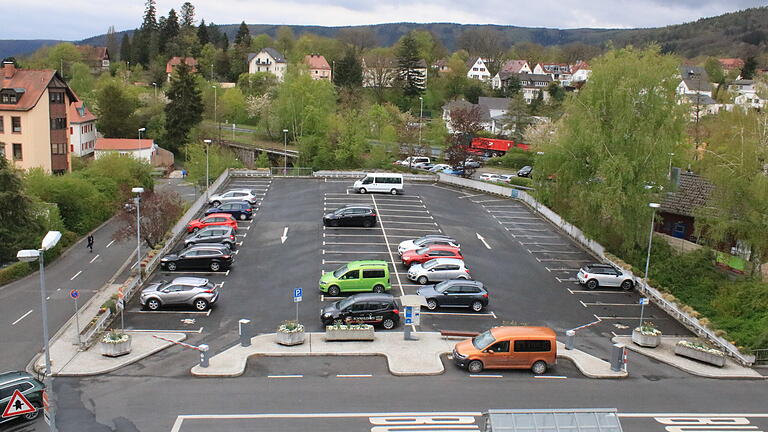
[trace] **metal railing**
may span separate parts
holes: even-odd
[[[270,175],[274,176],[297,177],[309,177],[313,175],[312,167],[270,167]]]
[[[751,354],[755,357],[754,365],[759,366],[768,366],[768,347],[763,349],[755,349],[751,350]]]

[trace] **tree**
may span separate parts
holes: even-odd
[[[202,120],[203,105],[200,91],[197,87],[194,76],[190,72],[190,68],[183,63],[177,67],[174,75],[171,79],[170,87],[166,94],[170,101],[165,107],[166,121],[166,134],[164,138],[164,143],[169,150],[177,152],[179,148],[187,142],[190,130]]]
[[[220,97],[218,102],[219,120],[224,120],[230,123],[244,123],[248,118],[248,114],[246,110],[246,100],[244,94],[238,87],[226,89]]]
[[[370,51],[365,57],[366,68],[363,78],[365,86],[371,88],[374,94],[376,103],[383,103],[385,100],[385,92],[393,83],[397,77],[397,71],[394,67],[394,61],[390,54],[390,50],[378,48]]]
[[[717,58],[713,57],[708,57],[704,64],[704,68],[711,81],[715,83],[719,83],[725,79],[725,73],[723,69],[721,64]]]
[[[132,60],[132,50],[130,38],[126,32],[122,38],[119,57],[120,61],[129,62]]]
[[[743,79],[752,79],[754,76],[758,65],[757,60],[755,56],[750,56],[746,58],[744,67],[742,68],[741,73]]]
[[[150,60],[159,52],[159,45],[158,24],[156,14],[156,0],[146,0],[145,5],[145,11],[141,27],[135,33],[133,47],[134,53],[132,56],[135,61],[143,65],[148,65]]]
[[[289,130],[291,140],[298,142],[303,137],[310,135],[323,136],[328,130],[328,114],[336,111],[336,95],[332,84],[324,80],[313,80],[308,74],[295,70],[289,70],[283,83],[277,89],[277,97],[274,103],[279,125]]]
[[[208,28],[205,23],[205,19],[202,19],[198,28],[197,33],[197,37],[201,46],[204,46],[210,42],[211,42],[209,36]]]
[[[183,210],[183,202],[179,194],[175,191],[164,190],[155,192],[146,192],[142,194],[140,205],[140,228],[141,238],[149,248],[155,248],[164,238],[166,233],[177,221]],[[136,237],[136,208],[131,204],[124,206],[115,218],[119,227],[112,237],[118,242]]]
[[[249,28],[243,20],[239,27],[234,40],[235,45],[241,46],[245,45],[246,47],[250,45],[251,40]]]
[[[333,80],[336,85],[340,87],[354,88],[362,85],[362,66],[353,49],[348,49],[343,58],[336,63],[334,70]]]
[[[207,166],[208,164],[209,179],[211,182],[217,178],[228,168],[240,168],[243,166],[234,153],[226,148],[216,144],[206,145],[199,140],[197,140],[185,146],[184,151],[186,161],[185,166],[188,172],[187,180],[193,184],[204,187],[206,180],[206,151],[208,151]]]
[[[268,35],[262,33],[252,38],[251,43],[251,50],[258,53],[263,49],[274,45],[273,39]]]
[[[257,72],[252,74],[246,73],[240,75],[236,86],[247,96],[259,96],[264,94],[277,85],[277,81],[276,76],[268,72]]]
[[[172,50],[166,51],[167,45],[175,39],[177,38],[180,32],[180,27],[177,14],[174,9],[171,8],[166,19],[161,18],[158,25],[159,29],[159,41],[158,43],[160,52],[170,55],[176,55],[181,54],[176,50]]]
[[[671,55],[661,55],[658,45],[641,50],[630,47],[612,51],[593,61],[593,71],[589,84],[580,91],[577,97],[567,100],[559,131],[552,143],[541,149],[544,153],[537,161],[534,173],[539,199],[612,251],[624,253],[647,247],[648,226],[652,210],[647,204],[660,199],[654,190],[644,187],[649,184],[664,185],[667,181],[669,153],[680,154],[686,120],[685,108],[677,103],[676,89],[679,60]]]
[[[13,221],[13,223],[0,223],[0,262],[5,263],[16,259],[16,251],[33,247],[43,227],[39,225],[34,215],[34,204],[24,190],[20,171],[10,165],[5,157],[0,157],[0,219],[4,221]]]
[[[106,46],[110,56],[117,56],[118,54],[119,47],[115,30],[114,26],[109,26],[106,37]]]
[[[99,132],[108,138],[119,138],[134,137],[138,128],[138,124],[134,115],[134,112],[138,106],[138,100],[124,91],[121,85],[115,81],[110,81],[99,90],[96,95],[97,104],[94,108],[98,115],[97,125]]]
[[[486,62],[488,69],[492,76],[497,73],[502,59],[504,55],[504,46],[501,33],[497,30],[486,27],[474,27],[463,31],[459,37],[457,42],[459,47],[468,51],[470,55],[482,57]]]
[[[418,97],[424,92],[425,86],[425,77],[420,67],[420,61],[424,61],[419,56],[418,47],[412,33],[408,33],[400,41],[396,54],[398,66],[398,80],[402,89],[403,93],[406,98],[414,98]]]
[[[361,55],[366,50],[375,47],[377,44],[377,39],[375,34],[371,28],[365,27],[355,27],[351,28],[347,28],[341,29],[337,35],[338,39],[350,46],[355,50],[357,55]]]
[[[184,2],[181,8],[181,27],[186,29],[190,29],[194,27],[195,17],[195,9],[191,2]]]
[[[466,167],[466,162],[470,157],[471,140],[482,128],[482,123],[481,108],[477,105],[454,109],[450,111],[451,125],[454,131],[453,135],[447,137],[446,159],[452,166],[464,166],[463,177],[470,177],[474,172],[474,170]]]
[[[277,49],[287,58],[291,56],[293,50],[294,42],[294,36],[293,32],[290,27],[286,26],[279,26],[276,32],[276,41]]]

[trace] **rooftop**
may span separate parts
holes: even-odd
[[[678,189],[674,192],[670,192],[661,203],[660,211],[668,213],[686,216],[693,216],[696,209],[706,205],[712,192],[714,189],[714,185],[704,178],[691,172],[681,172]]]
[[[141,139],[109,138],[98,138],[95,145],[95,150],[118,151],[118,150],[127,151],[133,151],[149,149],[153,147],[154,143],[153,139]]]

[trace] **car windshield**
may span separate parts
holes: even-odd
[[[437,264],[437,260],[430,260],[423,264],[423,268],[426,269],[430,269],[436,266]]]
[[[420,249],[419,249],[415,252],[420,255],[426,254],[429,250],[429,248],[425,247]]]
[[[484,349],[494,343],[495,339],[492,334],[490,330],[488,330],[472,338],[472,342],[475,348],[479,350]]]
[[[443,281],[435,285],[434,289],[438,292],[442,293],[446,289],[448,285],[447,281]]]
[[[332,213],[335,215],[341,215],[345,210],[345,208],[340,208],[342,209],[338,209]]]
[[[333,272],[334,277],[338,278],[342,276],[346,272],[348,268],[347,265],[345,265],[341,267]]]
[[[354,303],[354,299],[350,297],[344,299],[337,302],[336,301],[336,305],[335,305],[338,310],[343,310],[345,309],[353,303]]]

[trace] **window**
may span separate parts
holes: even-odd
[[[65,155],[66,153],[66,144],[60,143],[61,144],[52,143],[51,146],[51,154],[56,155]]]
[[[4,117],[2,116],[0,116],[0,133],[3,133],[4,131],[4,125],[3,121]]]
[[[549,340],[518,340],[514,342],[514,352],[547,352],[551,351],[551,344]]]
[[[6,158],[5,144],[4,142],[0,142],[0,157]]]
[[[6,92],[2,94],[2,99],[1,99],[3,104],[16,104],[18,99],[18,97],[16,93],[12,91],[8,92]]]
[[[50,120],[51,126],[51,130],[61,130],[66,128],[66,118],[51,118]]]
[[[367,270],[363,270],[363,278],[383,278],[385,275],[385,271],[382,269],[369,269]]]
[[[508,341],[499,341],[487,349],[495,353],[507,353],[509,352],[510,342]]]
[[[14,143],[13,146],[13,159],[17,161],[19,161],[23,160],[22,148],[22,144],[18,143]]]
[[[20,383],[0,389],[0,400],[11,397],[16,390],[18,390],[23,393],[27,391],[33,387],[31,383],[25,382]]]
[[[50,102],[53,104],[63,104],[64,102],[64,93],[62,92],[57,91],[55,92],[50,92]]]
[[[343,276],[339,279],[343,280],[347,280],[358,279],[359,277],[359,270],[355,270],[347,272],[344,276]]]
[[[21,118],[19,117],[11,117],[12,123],[12,132],[15,133],[21,133]]]

